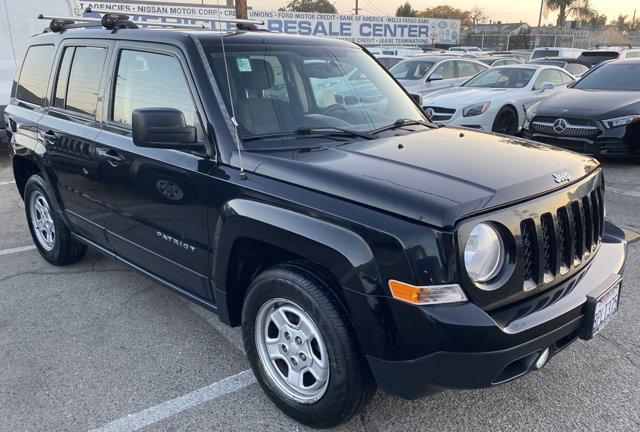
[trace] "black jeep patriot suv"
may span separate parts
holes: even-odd
[[[287,414],[305,424],[323,428],[342,423],[357,413],[371,398],[376,387],[409,400],[450,388],[469,389],[499,385],[539,368],[578,337],[590,339],[617,309],[626,250],[624,233],[605,219],[603,171],[594,159],[521,139],[431,125],[411,96],[361,47],[345,42],[244,30],[226,32],[88,28],[65,30],[33,36],[17,73],[6,117],[16,182],[24,199],[28,223],[39,253],[54,266],[80,261],[88,245],[145,274],[166,287],[212,311],[229,326],[241,326],[247,355],[263,391]]]

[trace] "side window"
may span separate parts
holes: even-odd
[[[540,89],[542,83],[547,82],[551,82],[554,86],[558,86],[564,84],[562,75],[560,71],[548,69],[549,70],[543,70],[539,75],[536,81],[533,89],[536,90]]]
[[[568,74],[567,73],[558,71],[560,73],[561,79],[562,84],[567,84],[575,80],[573,79],[575,78],[570,77],[572,76]]]
[[[476,73],[478,73],[482,72],[488,68],[476,63],[473,63],[473,65],[475,68],[476,69]]]
[[[71,67],[67,89],[65,108],[69,110],[95,117],[97,106],[97,102],[99,86],[106,55],[106,49],[99,47],[76,47]]]
[[[112,120],[130,126],[133,110],[141,108],[172,108],[182,111],[187,125],[196,126],[197,122],[196,110],[190,95],[190,91],[182,69],[177,59],[168,55],[130,50],[123,50],[120,54],[115,85],[112,113]]]
[[[54,96],[54,107],[64,108],[65,106],[66,95],[70,69],[74,51],[74,47],[66,47],[60,65],[56,81],[56,84]]]
[[[476,74],[477,73],[476,66],[474,63],[463,61],[459,61],[457,62],[458,66],[458,77],[462,78],[465,77],[470,77]]]
[[[15,95],[16,98],[22,101],[42,106],[45,102],[47,86],[53,61],[54,53],[54,45],[37,45],[29,48],[24,59]]]
[[[454,65],[453,61],[445,61],[436,67],[431,75],[439,74],[443,76],[443,79],[451,79],[455,78]]]

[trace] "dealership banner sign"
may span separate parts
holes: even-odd
[[[460,20],[405,17],[372,16],[364,15],[345,15],[318,13],[252,10],[248,11],[249,18],[264,21],[263,28],[275,32],[311,36],[331,37],[363,44],[421,45],[430,44],[458,44],[460,34]],[[235,17],[235,9],[228,7],[206,6],[195,4],[130,2],[78,1],[78,14],[87,7],[98,9],[106,9],[121,13],[144,13],[156,15],[157,18],[134,17],[133,20],[145,20],[188,23],[202,23],[214,29],[219,28],[215,22],[204,22],[199,20],[218,17],[229,18]],[[233,30],[234,24],[222,23],[221,28]],[[176,15],[179,19],[165,18]]]

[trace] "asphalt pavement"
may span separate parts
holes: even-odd
[[[63,269],[49,265],[35,251],[25,222],[24,206],[17,193],[6,153],[0,153],[0,431],[123,430],[174,431],[178,430],[257,431],[307,430],[281,413],[259,389],[245,359],[238,329],[225,328],[214,314],[188,302],[142,276],[91,250],[81,262]],[[405,401],[379,392],[371,403],[359,416],[337,430],[350,431],[545,431],[590,430],[625,431],[640,430],[640,336],[638,321],[640,310],[640,242],[630,244],[620,312],[592,342],[578,341],[554,358],[541,370],[499,387],[475,391],[449,391],[416,401]],[[633,231],[640,231],[640,164],[606,161],[607,209],[609,219]]]

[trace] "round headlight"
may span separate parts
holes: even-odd
[[[494,227],[487,223],[480,223],[473,228],[465,244],[464,257],[464,261],[467,273],[472,280],[477,283],[485,283],[490,281],[499,273],[503,266],[505,254],[503,241],[499,233]]]

